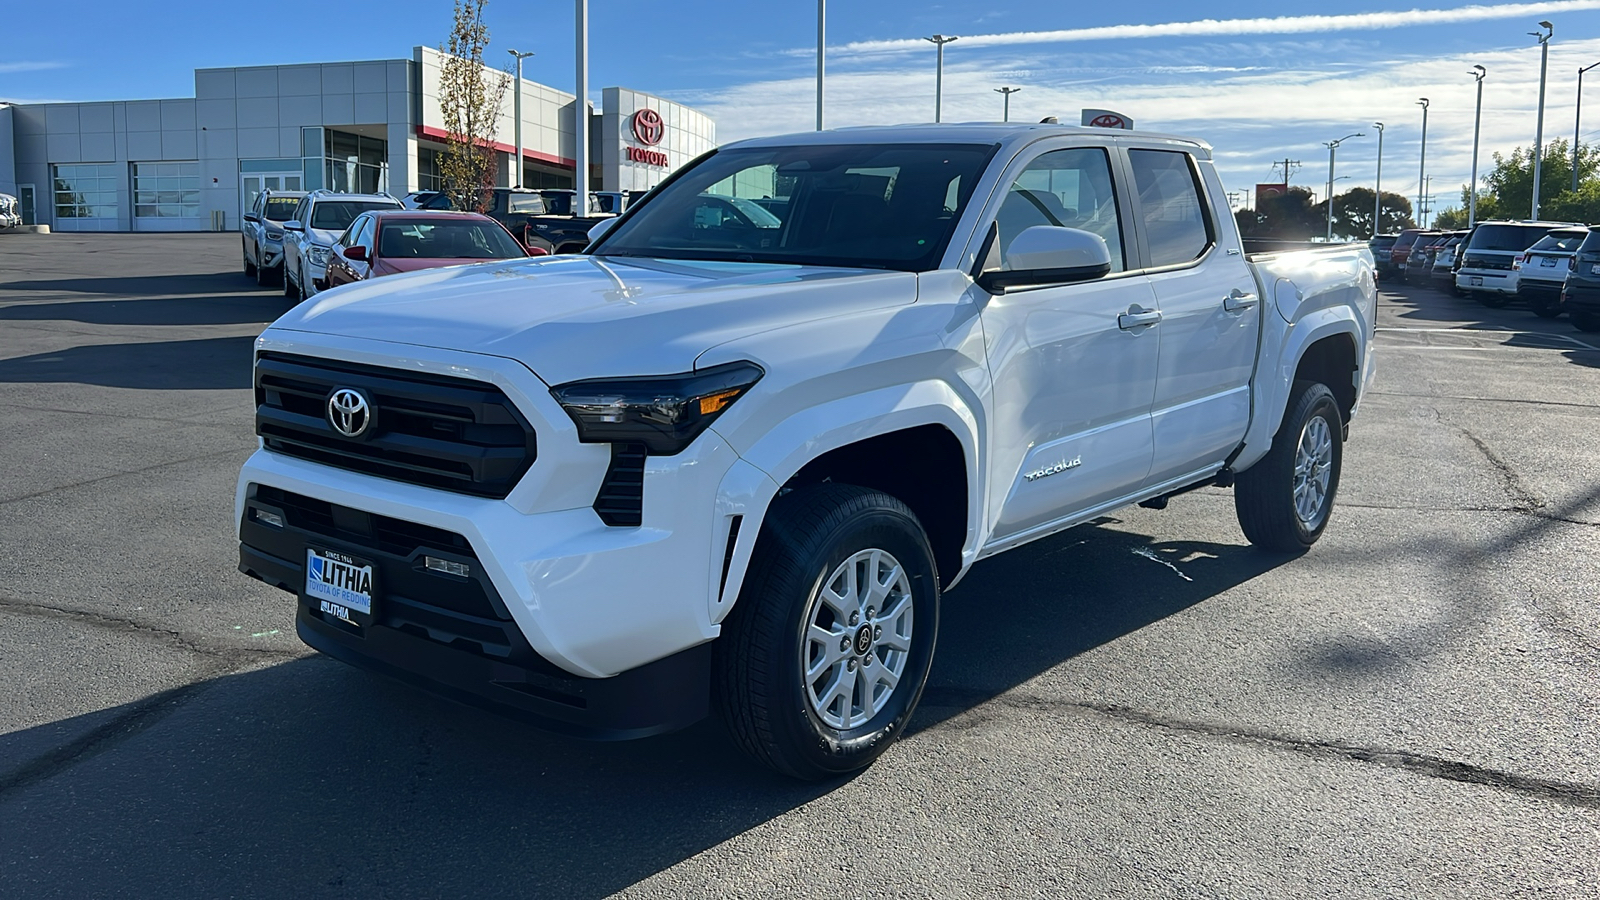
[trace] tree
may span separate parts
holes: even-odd
[[[1262,198],[1258,208],[1240,210],[1235,216],[1244,237],[1299,241],[1307,240],[1314,234],[1321,234],[1325,226],[1325,213],[1319,212],[1320,206],[1314,204],[1312,192],[1302,187],[1290,187],[1285,194]]]
[[[1363,187],[1356,187],[1333,198],[1333,229],[1335,236],[1350,239],[1364,239],[1373,235],[1374,191]],[[1411,203],[1401,195],[1391,192],[1382,192],[1378,233],[1394,233],[1413,225]],[[1326,216],[1326,205],[1319,204],[1317,208]]]
[[[1600,180],[1596,169],[1600,166],[1600,147],[1580,143],[1578,150],[1579,191],[1572,192],[1572,146],[1563,138],[1557,138],[1544,147],[1541,171],[1541,218],[1547,220],[1594,222],[1600,218]],[[1478,194],[1477,219],[1525,219],[1532,213],[1533,152],[1530,148],[1516,147],[1509,156],[1497,152],[1493,155],[1494,167],[1483,177],[1484,189]],[[1467,206],[1471,198],[1470,186],[1463,186],[1461,194],[1462,207]]]
[[[1438,212],[1433,218],[1432,227],[1438,230],[1446,231],[1465,230],[1468,225],[1468,209],[1452,207]],[[1483,208],[1480,200],[1479,212],[1482,213]]]
[[[439,102],[446,133],[446,149],[438,161],[443,188],[457,209],[485,212],[489,208],[496,169],[496,152],[493,146],[502,101],[508,86],[507,79],[485,67],[482,56],[489,42],[489,31],[482,17],[487,0],[455,0],[452,27],[447,43],[438,49],[445,55],[440,75]]]

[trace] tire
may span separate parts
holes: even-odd
[[[919,521],[905,505],[890,495],[860,487],[826,483],[797,489],[775,499],[764,522],[737,604],[725,621],[716,649],[713,692],[718,711],[738,745],[754,758],[782,774],[808,781],[847,775],[869,766],[905,729],[925,686],[937,638],[940,590],[933,554]],[[883,580],[862,599],[854,586],[863,572]],[[871,605],[874,595],[889,603],[890,615]],[[834,610],[850,609],[858,618],[850,620]],[[897,670],[896,682],[883,681]]]
[[[254,264],[249,260],[248,255],[242,251],[243,267],[243,272],[246,277],[258,277],[258,266]]]
[[[1600,314],[1592,312],[1571,312],[1570,317],[1574,325],[1578,330],[1586,332],[1600,332]]]
[[[1554,303],[1547,299],[1543,299],[1536,296],[1531,296],[1528,301],[1528,307],[1538,318],[1553,319],[1561,315],[1561,309],[1558,303]]]
[[[266,287],[274,284],[279,276],[281,278],[281,268],[277,268],[257,267],[255,273],[256,283],[260,286]]]
[[[290,272],[286,258],[282,266],[282,278],[283,292],[284,296],[292,300],[299,300],[293,280],[290,276]]]
[[[1302,553],[1318,540],[1330,519],[1342,467],[1342,418],[1336,399],[1328,387],[1317,382],[1297,381],[1294,385],[1291,402],[1267,456],[1237,476],[1235,487],[1236,516],[1249,543],[1267,550]],[[1304,510],[1296,505],[1302,450],[1318,464],[1323,478],[1311,477],[1304,486],[1316,493],[1320,484],[1320,504],[1314,492]]]
[[[1484,291],[1478,293],[1476,299],[1483,305],[1487,307],[1497,309],[1506,307],[1509,303],[1509,299],[1506,295],[1496,291]]]

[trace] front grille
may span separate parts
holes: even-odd
[[[1513,257],[1492,257],[1469,253],[1464,257],[1463,268],[1510,271],[1512,269]]]
[[[463,379],[268,352],[258,358],[255,371],[256,431],[269,450],[345,469],[415,484],[497,499],[505,497],[532,464],[536,455],[535,432],[505,394],[495,385]],[[369,435],[349,440],[334,431],[326,416],[328,396],[337,388],[358,388],[367,394],[375,408]]]

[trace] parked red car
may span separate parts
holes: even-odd
[[[391,274],[482,261],[528,257],[529,252],[498,222],[486,215],[445,211],[377,210],[358,215],[333,248],[327,268],[329,287]]]

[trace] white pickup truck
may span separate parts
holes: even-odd
[[[1344,436],[1370,376],[1375,294],[1372,260],[1363,244],[1253,258],[1245,255],[1207,144],[1185,138],[1049,124],[880,127],[743,141],[700,157],[623,215],[596,227],[586,254],[442,269],[338,288],[299,305],[259,336],[254,379],[260,449],[244,464],[236,492],[242,571],[298,596],[298,634],[320,652],[581,737],[631,738],[680,728],[718,709],[742,747],[781,773],[816,779],[864,768],[905,728],[930,673],[942,595],[978,561],[1135,502],[1157,507],[1189,488],[1233,484],[1243,534],[1270,551],[1303,551],[1325,530],[1338,486]]]

